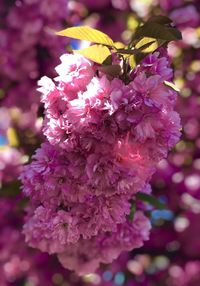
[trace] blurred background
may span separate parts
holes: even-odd
[[[0,188],[0,231],[0,286],[48,286],[55,285],[64,286],[83,285],[116,286],[120,285],[131,286],[200,286],[200,280],[200,4],[199,0],[194,1],[186,0],[86,0],[79,1],[54,0],[0,0]],[[182,32],[183,40],[169,45],[168,50],[174,70],[174,81],[177,87],[181,90],[177,105],[177,109],[181,116],[183,129],[181,140],[170,154],[167,160],[161,161],[152,181],[152,188],[157,197],[166,204],[166,210],[151,209],[151,219],[153,227],[150,239],[143,247],[131,253],[122,254],[112,265],[103,265],[99,271],[79,278],[73,273],[62,268],[56,258],[30,248],[25,243],[21,230],[23,223],[23,211],[26,201],[21,195],[18,177],[23,164],[28,162],[35,149],[40,145],[43,140],[41,129],[43,118],[43,108],[40,102],[40,96],[36,89],[39,78],[44,75],[54,78],[54,68],[59,62],[59,56],[71,47],[78,48],[85,45],[77,41],[70,41],[66,38],[55,36],[54,32],[71,26],[86,25],[99,29],[109,35],[116,41],[128,42],[132,34],[140,22],[154,15],[165,15],[171,18],[178,29]]]

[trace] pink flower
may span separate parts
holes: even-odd
[[[51,209],[40,206],[34,211],[34,213],[31,218],[25,223],[23,231],[26,237],[26,241],[33,247],[37,247],[42,251],[46,251],[50,253],[55,253],[59,252],[64,251],[66,245],[70,243],[75,243],[78,241],[80,234],[77,227],[77,219],[72,217],[68,212],[61,210],[56,212]],[[29,215],[32,213],[30,211]]]
[[[196,6],[190,5],[188,5],[188,6],[175,9],[170,15],[171,18],[177,26],[181,28],[188,27],[195,27],[199,24],[200,18],[199,13],[195,7]]]
[[[125,222],[124,224],[120,224],[115,232],[111,233],[101,234],[89,240],[82,240],[77,244],[69,245],[65,250],[65,252],[59,254],[58,257],[60,261],[63,266],[69,269],[74,270],[80,275],[87,274],[93,272],[98,268],[100,263],[110,263],[119,256],[122,251],[128,251],[142,246],[144,240],[147,240],[149,236],[150,226],[149,220],[140,212],[136,212],[133,222]]]
[[[56,67],[56,71],[59,75],[54,79],[57,81],[62,82],[61,86],[62,88],[66,88],[70,91],[77,91],[84,90],[87,85],[91,80],[94,74],[94,70],[92,68],[92,63],[82,56],[77,54],[76,55],[66,54],[65,54],[60,57],[61,63],[61,64]]]

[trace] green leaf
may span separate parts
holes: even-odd
[[[168,87],[169,87],[178,92],[180,92],[180,89],[173,83],[168,81],[164,81],[164,84]]]
[[[147,53],[139,52],[134,56],[135,64],[138,65],[147,55]]]
[[[132,202],[129,215],[128,214],[128,218],[130,221],[134,221],[133,220],[136,210],[136,206],[134,202]]]
[[[99,67],[99,70],[111,76],[115,77],[119,75],[120,75],[121,71],[121,66],[119,65],[107,65]]]
[[[88,41],[95,43],[96,43],[109,46],[114,47],[114,43],[112,39],[109,36],[102,32],[96,29],[86,26],[82,26],[80,27],[71,27],[61,31],[57,32],[56,34],[61,36],[65,36],[70,38]]]
[[[158,200],[158,199],[151,195],[144,193],[140,192],[136,194],[136,198],[140,200],[148,203],[152,205],[158,209],[166,209],[166,208],[165,204],[164,204]]]
[[[103,61],[102,65],[112,65],[112,54],[111,54]]]
[[[23,198],[18,202],[17,206],[19,210],[23,210],[27,205],[29,201],[29,198]]]
[[[177,29],[172,27],[168,27],[167,29],[170,33],[174,35],[174,37],[178,40],[182,40],[182,36],[181,32]]]
[[[79,50],[73,50],[74,53],[76,53],[80,54],[93,61],[99,64],[102,64],[111,54],[110,50],[105,46],[99,45],[92,45],[87,48]]]
[[[135,46],[135,48],[144,53],[151,53],[155,51],[155,50],[166,42],[165,40],[157,40],[153,38],[149,37],[145,37],[140,40],[139,40]]]
[[[134,37],[135,39],[139,39],[143,37],[151,37],[151,38],[164,40],[169,42],[170,41],[178,40],[182,39],[181,32],[174,28],[165,26],[155,22],[147,22],[142,26],[137,29]]]
[[[125,48],[125,44],[124,44],[121,42],[114,42],[114,46],[116,49],[120,49]]]
[[[140,40],[139,40],[135,46],[135,47],[138,52],[135,56],[135,61],[137,64],[143,59],[144,59],[147,54],[152,53],[156,50],[161,46],[165,44],[167,42],[164,40],[157,40],[153,38],[149,37],[145,37]]]
[[[3,184],[0,189],[0,197],[14,197],[18,195],[21,191],[20,190],[20,182],[16,180],[12,181],[11,183]]]
[[[0,99],[3,99],[6,93],[4,89],[0,89]]]
[[[129,64],[132,70],[133,69],[136,67],[136,61],[134,56],[130,56],[129,59]]]
[[[160,16],[154,16],[149,19],[148,22],[154,22],[162,24],[169,24],[173,22],[172,19],[168,18],[167,16],[163,16],[159,15]]]
[[[156,44],[156,49],[158,46],[156,40],[157,39],[145,37],[143,38],[139,41],[138,42],[135,46],[135,48],[140,50],[141,51],[145,52],[146,48],[148,53],[148,48],[151,47],[151,46]]]

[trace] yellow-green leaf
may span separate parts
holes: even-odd
[[[134,69],[136,67],[136,63],[134,55],[133,55],[129,57],[129,64],[131,67],[131,69]]]
[[[167,41],[159,39],[157,39],[150,37],[145,37],[136,41],[135,47],[137,52],[134,57],[137,64],[143,59],[150,53],[152,53],[156,50],[161,46],[167,42]]]
[[[164,81],[164,84],[168,87],[169,87],[178,92],[180,92],[180,89],[173,83],[168,81]]]
[[[114,47],[114,43],[113,41],[109,36],[102,32],[96,29],[86,26],[81,26],[79,27],[71,27],[61,31],[57,32],[56,34],[61,36],[65,36],[70,38],[88,41],[95,43]]]
[[[107,58],[111,53],[109,49],[105,46],[99,45],[92,45],[87,48],[79,50],[73,50],[74,53],[76,53],[80,54],[93,61],[97,63],[102,64]]]
[[[165,40],[157,40],[153,38],[149,37],[145,37],[138,41],[138,42],[135,46],[136,49],[138,49],[144,53],[151,53],[155,51],[155,50],[166,42]]]
[[[125,44],[124,44],[121,42],[114,42],[114,47],[117,49],[121,49],[125,48]]]

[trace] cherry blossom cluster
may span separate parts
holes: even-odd
[[[51,254],[56,253],[63,266],[76,271],[80,275],[94,271],[102,263],[110,263],[123,251],[128,251],[143,245],[143,241],[148,239],[150,227],[149,219],[145,216],[140,204],[136,202],[136,210],[133,218],[130,218],[131,205],[136,199],[137,192],[151,192],[149,182],[157,164],[179,140],[180,134],[180,121],[179,116],[174,110],[177,93],[165,83],[172,80],[172,71],[169,66],[168,60],[161,51],[148,56],[130,75],[129,83],[125,84],[121,78],[111,78],[98,71],[98,67],[80,55],[65,54],[61,56],[61,64],[56,67],[57,76],[53,82],[50,78],[44,77],[39,81],[39,90],[42,94],[41,100],[44,104],[45,112],[44,126],[43,130],[47,140],[36,152],[31,163],[25,167],[21,176],[24,194],[29,197],[31,202],[27,209],[27,215],[24,227],[24,234],[29,245]]]
[[[55,1],[47,0],[42,1],[36,0],[16,0],[10,1],[2,0],[0,4],[1,24],[0,36],[1,40],[0,44],[1,56],[0,61],[2,68],[0,72],[1,81],[0,86],[2,89],[1,99],[3,99],[4,105],[9,107],[18,106],[22,110],[29,110],[29,106],[39,102],[37,93],[35,90],[35,82],[45,73],[52,75],[52,68],[57,64],[58,54],[65,52],[66,42],[62,39],[55,39],[53,31],[62,28],[68,16],[68,0],[62,0]]]
[[[0,224],[1,233],[0,240],[0,286],[23,285],[31,285],[38,286],[43,285],[47,286],[58,285],[58,281],[63,280],[70,281],[70,285],[81,285],[78,279],[77,283],[71,279],[70,273],[60,265],[56,258],[47,254],[31,248],[24,242],[24,236],[21,232],[21,229],[23,221],[23,216],[21,196],[17,196],[14,201],[12,197],[7,197],[5,193],[5,197],[0,198],[1,217]]]

